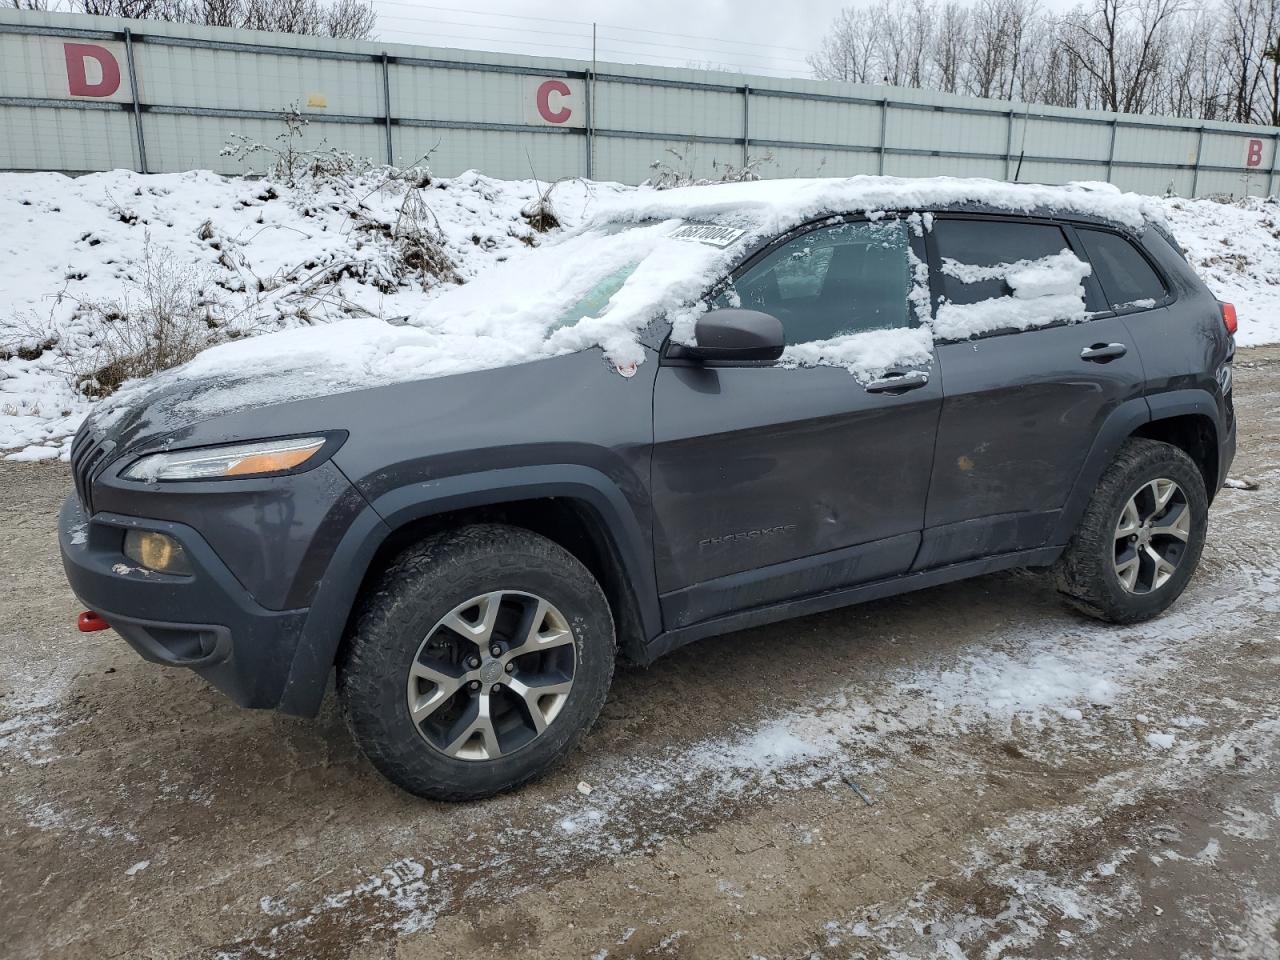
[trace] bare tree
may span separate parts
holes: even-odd
[[[1270,114],[1264,107],[1260,109],[1259,96],[1265,89],[1268,82],[1267,52],[1274,47],[1277,29],[1277,0],[1229,0],[1223,5],[1227,27],[1223,45],[1230,81],[1229,119],[1244,122],[1265,118]]]
[[[1030,23],[1038,15],[1033,0],[981,0],[973,7],[968,92],[979,97],[1012,99],[1016,92],[1014,88],[1025,37]]]
[[[828,36],[824,59],[815,58],[815,69],[843,63],[840,79],[887,82],[1009,100],[1017,99],[1059,105],[1267,123],[1280,122],[1280,0],[1220,0],[1219,8],[1186,7],[1187,0],[1094,0],[1059,17],[1038,9],[1034,0],[950,0],[938,8],[929,0],[894,6],[882,0],[876,6],[844,16],[845,31]]]
[[[972,29],[971,19],[968,9],[956,0],[950,0],[938,12],[931,50],[931,58],[938,88],[948,93],[957,93],[962,90],[964,68],[971,45]]]
[[[993,98],[1137,113],[1169,114],[1197,119],[1224,119],[1280,125],[1280,0],[1210,0],[1210,5],[1183,0],[1090,0],[1061,16],[1044,10],[1033,0],[873,0],[869,6],[842,10],[810,63],[818,77],[866,83],[890,83]]]
[[[834,80],[862,83],[872,82],[874,71],[871,54],[877,43],[878,24],[872,24],[864,11],[848,7],[840,11],[817,52],[807,58],[809,65],[819,79]]]
[[[376,24],[376,14],[369,0],[71,0],[71,9],[88,14],[139,19],[153,19],[196,24],[351,39],[367,39],[372,38]],[[45,4],[48,0],[13,0],[15,5]]]
[[[373,36],[377,15],[370,2],[359,0],[335,0],[322,11],[323,31],[326,36],[342,39],[367,39]]]
[[[175,20],[181,17],[181,4],[167,0],[79,0],[78,6],[83,13],[94,15],[120,17],[138,19],[160,19]]]
[[[1267,80],[1263,108],[1260,114],[1261,122],[1274,126],[1280,126],[1280,37],[1273,35],[1263,53]]]

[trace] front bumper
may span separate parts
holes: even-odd
[[[66,499],[59,517],[59,543],[65,572],[74,593],[87,607],[102,616],[143,658],[154,662],[190,668],[243,707],[268,708],[279,705],[308,609],[270,610],[257,603],[195,529],[179,523],[102,513],[87,518],[74,495]],[[192,564],[193,575],[179,577],[142,569],[122,553],[124,533],[131,528],[165,533],[181,542]]]

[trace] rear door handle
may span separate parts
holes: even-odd
[[[1127,352],[1127,346],[1121,343],[1098,343],[1085,348],[1081,352],[1080,358],[1087,361],[1105,363],[1124,356]]]
[[[899,394],[925,386],[929,381],[929,374],[923,371],[908,371],[901,373],[889,373],[884,378],[875,380],[865,385],[865,390],[869,393],[878,393]]]

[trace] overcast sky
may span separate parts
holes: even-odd
[[[424,4],[412,0],[372,0],[379,15],[379,35],[389,41],[589,59],[591,54],[591,21],[598,21],[598,48],[601,61],[657,63],[670,66],[715,65],[740,69],[745,72],[808,75],[804,55],[817,48],[826,27],[848,0],[652,0],[604,3],[585,0],[525,2],[518,0],[473,0],[465,6],[447,0]],[[1073,0],[1046,0],[1050,9],[1065,9]]]

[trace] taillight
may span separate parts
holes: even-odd
[[[1232,303],[1221,302],[1220,305],[1223,324],[1230,335],[1234,336],[1237,331],[1238,325],[1236,309]]]

